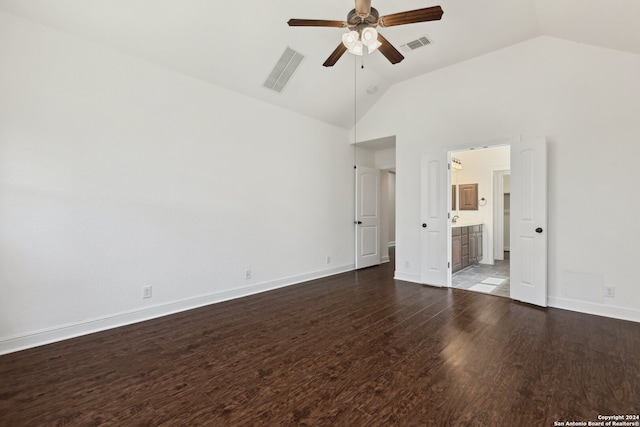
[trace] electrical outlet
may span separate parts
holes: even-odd
[[[331,258],[332,257],[328,256],[326,258],[326,263],[329,264],[331,263]]]
[[[252,275],[252,273],[250,269],[248,270],[246,270],[245,277],[246,281],[247,280],[251,279]]]
[[[615,287],[613,286],[605,286],[604,291],[604,295],[605,297],[614,298],[615,296]]]
[[[152,286],[150,285],[148,286],[144,286],[143,289],[143,299],[147,299],[152,297]]]

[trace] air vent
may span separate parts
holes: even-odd
[[[300,65],[305,56],[287,47],[283,54],[277,63],[269,76],[263,85],[265,87],[279,93],[284,89],[288,82]]]
[[[416,40],[409,42],[406,44],[401,46],[400,49],[406,52],[414,50],[427,45],[431,44],[431,41],[425,36],[422,37]]]

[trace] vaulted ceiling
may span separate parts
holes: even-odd
[[[338,28],[288,27],[288,18],[344,20],[355,4],[350,0],[276,0],[251,2],[206,0],[0,0],[0,11],[62,31],[240,93],[345,128],[351,128],[354,120],[354,97],[357,98],[355,113],[359,118],[395,83],[541,35],[547,35],[608,48],[640,54],[640,0],[373,0],[372,5],[383,15],[437,5],[443,6],[444,14],[440,21],[386,28],[379,31],[397,47],[426,35],[432,44],[404,54],[405,61],[393,66],[378,52],[356,59],[348,53],[331,69],[321,65],[339,43],[344,30]],[[282,93],[275,93],[261,86],[287,46],[306,56],[303,63]],[[371,95],[366,90],[375,87],[376,91]]]

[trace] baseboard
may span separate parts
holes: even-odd
[[[618,319],[631,321],[640,322],[640,311],[631,309],[613,306],[603,305],[586,302],[554,297],[548,297],[548,306],[550,307],[583,313]]]
[[[420,275],[411,274],[395,271],[394,274],[394,279],[397,280],[407,281],[410,282],[417,283],[421,284],[420,277]]]
[[[395,241],[391,241],[389,242],[388,243],[388,247],[394,247],[396,246],[396,242]]]
[[[244,297],[333,275],[351,271],[356,267],[352,264],[280,279],[231,290],[208,294],[188,299],[162,304],[147,308],[91,319],[84,321],[45,329],[15,336],[0,340],[0,355],[14,352],[93,333],[105,330],[128,325],[193,309],[229,300]]]
[[[381,263],[385,263],[390,262],[390,258],[387,254],[386,256],[382,256],[381,259]]]

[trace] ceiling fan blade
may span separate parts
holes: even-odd
[[[387,27],[407,24],[425,22],[429,21],[440,20],[443,14],[443,9],[439,6],[432,7],[393,14],[380,17],[379,24],[382,27]]]
[[[393,64],[395,64],[400,62],[405,58],[385,37],[378,33],[378,41],[383,44],[377,49]]]
[[[355,0],[355,10],[357,14],[365,15],[365,16],[370,14],[371,10],[371,0]]]
[[[323,64],[323,66],[328,67],[335,65],[335,64],[347,50],[343,43],[340,43],[337,47],[327,59]]]
[[[325,27],[335,27],[339,28],[346,27],[347,23],[343,21],[327,20],[300,19],[291,19],[287,22],[289,26],[302,26]]]

